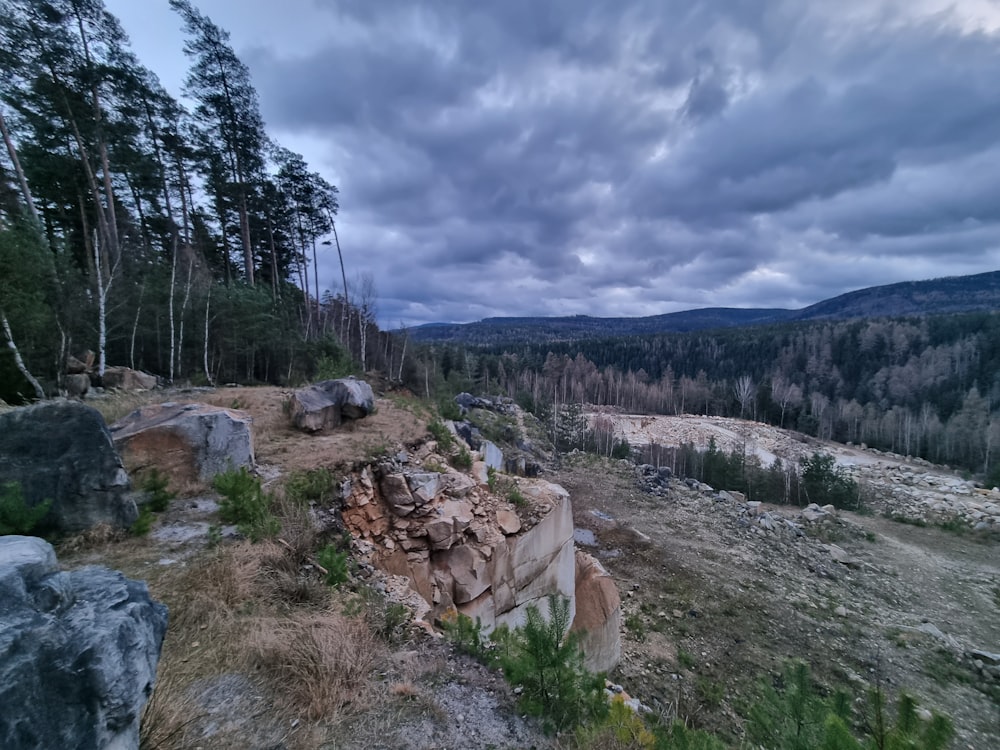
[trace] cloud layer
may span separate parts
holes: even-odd
[[[342,194],[340,236],[350,272],[374,273],[383,323],[472,320],[493,315],[644,315],[710,305],[798,307],[855,288],[903,280],[986,271],[1000,267],[1000,36],[990,2],[857,2],[634,0],[434,0],[291,0],[285,3],[247,2],[234,25],[207,0],[203,10],[233,32],[233,41],[253,72],[268,126],[338,183]],[[330,258],[320,278],[335,290],[339,274]]]

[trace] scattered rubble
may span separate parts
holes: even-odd
[[[865,502],[874,510],[903,521],[919,524],[955,524],[976,532],[1000,534],[1000,488],[977,488],[974,483],[921,459],[872,449],[862,445],[841,444],[817,439],[760,423],[721,417],[686,415],[627,415],[601,412],[600,417],[610,423],[616,437],[625,438],[633,447],[650,445],[675,446],[687,443],[705,449],[712,439],[721,451],[745,450],[749,455],[756,455],[766,467],[776,459],[793,464],[817,451],[831,454],[843,469],[862,486]],[[662,493],[670,476],[670,467],[659,467],[656,471],[667,471],[665,478],[657,475],[651,465],[644,473],[651,491]],[[588,416],[595,420],[597,413]]]

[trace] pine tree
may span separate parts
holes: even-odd
[[[217,200],[225,195],[234,203],[238,219],[245,281],[252,286],[255,281],[255,262],[248,205],[251,194],[261,185],[265,163],[264,151],[267,141],[256,92],[251,82],[249,69],[236,55],[229,43],[229,34],[217,26],[187,0],[170,0],[170,5],[183,19],[188,38],[183,49],[193,63],[185,84],[185,92],[198,102],[194,113],[204,135],[204,144],[212,151],[222,155],[221,163],[216,159],[210,166],[219,182]],[[220,213],[221,230],[226,233],[225,216]]]

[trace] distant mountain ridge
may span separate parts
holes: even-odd
[[[409,333],[414,340],[477,344],[527,341],[546,342],[665,333],[678,333],[786,322],[828,319],[872,318],[968,312],[978,310],[1000,310],[1000,270],[980,274],[896,283],[853,291],[814,304],[799,310],[721,307],[697,309],[644,317],[594,317],[582,315],[559,317],[497,317],[466,324],[432,323],[413,328]]]

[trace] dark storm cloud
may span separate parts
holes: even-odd
[[[327,42],[294,51],[259,44],[243,52],[252,69],[268,123],[279,131],[331,143],[327,167],[335,171],[342,194],[342,238],[352,265],[375,273],[386,323],[518,314],[651,314],[701,305],[804,305],[857,286],[988,269],[1000,265],[1000,132],[999,37],[956,23],[963,8],[922,16],[866,2],[841,6],[748,0],[714,3],[591,0],[491,1],[316,0],[316,23],[330,25]]]

